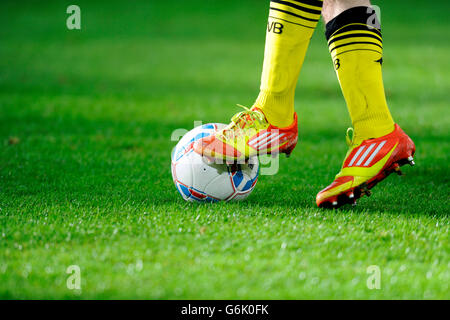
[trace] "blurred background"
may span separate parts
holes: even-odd
[[[448,194],[450,58],[450,1],[373,1],[380,6],[384,48],[384,77],[388,101],[394,118],[417,144],[416,168],[400,182],[391,178],[378,187],[376,201],[362,200],[363,206],[350,215],[355,223],[336,213],[328,223],[315,208],[314,197],[337,173],[346,150],[345,131],[351,124],[326,45],[323,22],[316,29],[301,73],[296,95],[296,110],[299,115],[300,143],[289,160],[280,158],[280,173],[273,177],[262,177],[251,197],[241,207],[236,205],[201,208],[186,206],[177,194],[170,175],[171,132],[178,128],[192,129],[195,121],[227,123],[233,114],[239,111],[235,103],[251,106],[258,93],[269,3],[261,0],[75,1],[17,1],[1,0],[0,5],[0,210],[0,224],[4,241],[0,241],[0,296],[5,297],[70,297],[60,272],[76,258],[102,281],[87,282],[88,297],[131,297],[172,298],[176,297],[263,298],[271,291],[273,298],[300,297],[368,297],[369,293],[358,287],[351,270],[368,254],[396,262],[395,257],[406,257],[408,226],[422,230],[428,240],[407,259],[410,267],[384,297],[445,297],[446,287],[441,286],[449,276],[445,258],[448,247]],[[286,260],[272,260],[281,246],[282,236],[293,237],[305,251],[298,257],[295,250]],[[393,242],[395,230],[370,233],[361,221],[385,223],[390,215],[398,219],[397,248]],[[297,266],[315,266],[311,272],[321,278],[329,273],[328,262],[338,265],[333,279],[346,279],[345,284],[312,277],[299,278]],[[178,228],[192,223],[195,231],[199,209],[208,214],[199,219],[212,231],[201,239]],[[73,3],[81,8],[81,30],[68,30],[66,8]],[[262,260],[243,261],[240,256],[247,237]],[[320,246],[327,236],[324,230],[344,239],[340,247]],[[337,250],[360,258],[343,260],[328,254]],[[424,275],[434,260],[435,277],[431,286]],[[145,274],[132,273],[136,259],[143,259]],[[379,252],[373,253],[374,247],[351,248],[354,243],[370,245],[368,239],[378,243]],[[241,215],[242,224],[229,224],[230,213]],[[409,280],[420,278],[412,291]],[[239,245],[234,232],[243,237]],[[244,272],[250,281],[238,277]],[[284,221],[277,213],[288,215]],[[272,282],[263,282],[273,274]],[[345,239],[354,234],[356,239]]]

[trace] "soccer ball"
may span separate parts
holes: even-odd
[[[259,169],[259,162],[256,156],[249,159],[248,163],[244,164],[235,164],[231,165],[212,163],[194,151],[193,146],[196,141],[204,137],[212,135],[218,130],[223,128],[226,124],[215,123],[211,123],[197,127],[185,134],[172,151],[171,164],[173,181],[184,200],[194,202],[211,202],[237,200],[242,200],[248,197],[254,188],[258,179]]]

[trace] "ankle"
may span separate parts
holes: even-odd
[[[354,143],[358,144],[363,141],[369,139],[379,138],[392,133],[395,129],[395,123],[394,122],[390,123],[381,124],[376,126],[364,125],[362,126],[359,124],[354,125]]]
[[[259,108],[264,114],[267,120],[271,125],[282,128],[287,127],[293,123],[294,119],[294,94],[276,94],[269,92],[261,91],[258,96],[258,97],[253,106]]]

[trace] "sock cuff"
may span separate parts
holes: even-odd
[[[375,33],[381,38],[381,32],[380,23],[377,16],[374,11],[371,7],[363,6],[355,7],[346,10],[331,20],[326,24],[326,28],[325,35],[328,41],[333,35],[334,37],[337,33],[341,33],[352,30],[367,30],[371,31]],[[352,24],[352,28],[348,28],[346,27]]]
[[[273,18],[289,23],[302,26],[307,28],[314,29],[320,19],[323,4],[323,0],[270,0],[270,8],[269,17]]]
[[[339,64],[339,60],[336,60],[337,56],[349,52],[359,51],[374,52],[380,55],[380,60],[382,55],[382,37],[380,28],[374,28],[374,24],[380,26],[376,15],[371,7],[354,7],[343,12],[326,24],[326,36],[330,53],[335,63]]]

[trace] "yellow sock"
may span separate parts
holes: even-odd
[[[360,141],[385,135],[393,131],[394,127],[394,122],[387,105],[382,77],[382,38],[378,20],[368,7],[355,7],[345,11],[329,22],[326,27],[326,34],[330,51],[343,94],[345,98],[354,129],[356,141]]]
[[[283,127],[291,125],[293,121],[295,88],[308,46],[321,14],[322,0],[271,0],[266,38],[264,62],[259,95],[254,105],[263,111],[268,121],[274,126]]]

